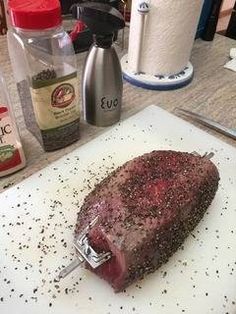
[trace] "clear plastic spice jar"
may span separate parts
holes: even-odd
[[[10,100],[5,81],[2,74],[0,69],[0,177],[8,175],[21,169],[25,166],[26,162],[20,138],[10,103]]]
[[[9,0],[8,7],[11,23],[12,24],[8,33],[8,49],[19,94],[26,125],[29,131],[34,134],[41,144],[45,151],[52,151],[66,146],[79,139],[79,120],[80,116],[79,101],[79,94],[76,58],[73,46],[69,36],[62,27],[61,10],[60,4],[58,0]]]

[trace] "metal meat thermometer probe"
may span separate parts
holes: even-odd
[[[85,261],[88,262],[91,267],[95,269],[107,261],[112,257],[111,252],[98,253],[89,245],[89,241],[87,236],[90,229],[94,226],[95,226],[98,221],[98,217],[96,217],[83,231],[75,240],[74,243],[73,243],[78,253],[77,258],[70,264],[62,270],[59,274],[54,280],[54,281],[59,283],[60,279],[64,278],[68,275],[80,265]]]

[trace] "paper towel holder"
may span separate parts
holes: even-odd
[[[140,60],[142,59],[143,39],[144,34],[147,21],[149,17],[149,12],[151,11],[150,0],[137,0],[135,6],[131,9],[135,9],[137,15],[139,14],[140,23],[136,34],[139,34],[135,38],[137,47],[137,51],[135,57],[135,67],[132,63],[132,68],[129,64],[128,54],[124,55],[121,60],[121,64],[123,73],[123,78],[127,81],[133,85],[147,89],[154,90],[170,90],[177,89],[183,87],[187,85],[192,81],[194,74],[193,66],[190,61],[186,62],[182,69],[176,73],[165,75],[159,73],[151,74],[140,70]],[[146,46],[145,49],[149,49]],[[131,21],[132,24],[132,18]],[[150,29],[147,30],[150,31]]]

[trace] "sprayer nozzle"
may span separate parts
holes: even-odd
[[[108,35],[112,34],[116,31],[125,27],[125,23],[124,19],[122,15],[118,10],[111,6],[107,4],[98,2],[87,2],[83,3],[75,4],[72,8],[72,13],[73,17],[80,20],[84,22],[94,35]]]

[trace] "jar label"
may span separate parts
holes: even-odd
[[[0,172],[8,170],[12,168],[14,168],[22,163],[22,162],[19,150],[17,147],[17,141],[15,137],[15,133],[12,124],[11,117],[10,119],[8,108],[5,106],[0,104]]]
[[[57,128],[64,125],[68,124],[74,121],[79,119],[80,114],[79,110],[78,93],[79,88],[78,87],[77,73],[73,73],[68,76],[61,77],[57,79],[50,80],[42,82],[39,80],[38,82],[34,82],[31,88],[31,93],[35,116],[38,125],[41,130],[45,130]]]

